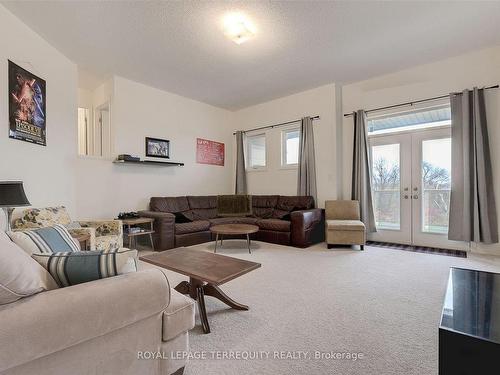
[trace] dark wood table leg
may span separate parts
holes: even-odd
[[[190,294],[190,283],[187,281],[183,281],[177,285],[174,289],[178,292],[182,294]]]
[[[206,311],[204,295],[204,288],[203,286],[199,286],[196,288],[197,292],[197,299],[199,311],[200,318],[202,325],[203,330],[205,334],[210,333],[210,328]]]
[[[217,249],[217,245],[219,237],[219,235],[217,232],[214,246],[214,253],[216,253]]]
[[[189,295],[192,298],[197,301],[198,308],[201,322],[204,333],[210,333],[210,328],[206,311],[205,302],[205,295],[213,297],[218,299],[232,308],[239,310],[248,310],[249,308],[247,305],[241,304],[235,301],[225,294],[218,286],[210,284],[206,284],[202,281],[191,277],[189,281],[183,281],[177,285],[174,289],[180,293]]]
[[[241,310],[247,310],[250,308],[246,305],[244,305],[237,302],[232,299],[228,296],[217,286],[209,284],[205,284],[203,287],[204,291],[204,294],[218,299],[229,306],[234,309]]]

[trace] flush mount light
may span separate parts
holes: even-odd
[[[228,13],[224,18],[224,33],[227,37],[233,41],[238,44],[242,44],[250,39],[255,36],[255,28],[253,24],[241,13]]]

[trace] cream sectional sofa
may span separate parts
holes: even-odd
[[[6,243],[6,235],[0,232],[0,255],[12,260],[19,255],[24,264],[22,268],[5,261],[0,268],[4,273],[0,293],[5,304],[0,305],[0,375],[63,375],[166,374],[181,374],[186,362],[181,356],[171,359],[171,352],[186,352],[188,348],[188,332],[194,325],[194,301],[170,288],[166,275],[160,270],[154,268],[63,288],[50,288],[30,296],[18,299],[22,295],[11,292],[26,287],[28,283],[20,274],[19,269],[28,269],[37,273],[46,272],[42,279],[51,276],[42,268],[31,268],[31,261],[36,262],[24,253],[12,253],[12,243]],[[7,299],[9,295],[18,300],[12,302]],[[7,257],[9,249],[11,257]]]

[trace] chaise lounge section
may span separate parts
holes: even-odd
[[[189,246],[213,240],[213,236],[209,227],[220,224],[239,223],[258,225],[259,231],[251,237],[256,240],[304,248],[316,243],[324,241],[324,209],[314,208],[314,197],[308,196],[252,195],[251,199],[252,205],[252,215],[226,217],[218,215],[217,205],[218,197],[212,196],[151,197],[149,210],[139,212],[140,216],[153,218],[155,233],[154,237],[155,249],[161,251],[183,246]]]

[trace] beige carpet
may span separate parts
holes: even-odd
[[[323,245],[305,249],[298,249],[254,241],[252,256],[245,252],[244,241],[227,241],[219,253],[263,263],[261,268],[226,284],[222,288],[234,299],[252,307],[249,311],[236,311],[207,296],[207,307],[212,333],[206,335],[202,333],[197,315],[197,326],[191,331],[190,338],[192,352],[211,358],[213,351],[221,351],[220,355],[233,351],[242,355],[260,352],[262,358],[253,360],[193,359],[188,364],[185,375],[212,374],[339,374],[416,375],[437,374],[437,357],[438,327],[449,266],[456,266],[500,272],[500,268],[495,262],[485,263],[481,260],[415,253],[371,247],[367,247],[364,252],[338,249],[326,250]],[[325,352],[350,352],[363,353],[363,358],[356,361],[343,359],[314,359],[314,351]],[[274,352],[292,352],[307,351],[306,359],[273,359]],[[184,277],[169,272],[170,283],[174,286]],[[213,244],[204,244],[192,247],[202,250],[212,249]]]

